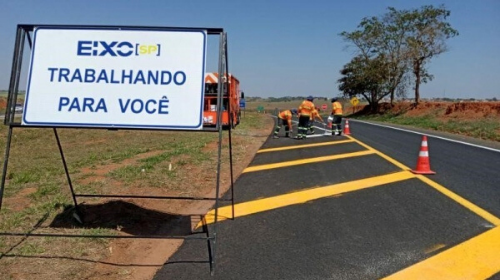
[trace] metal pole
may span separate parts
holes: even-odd
[[[231,133],[232,127],[230,127],[229,130],[229,136],[228,134],[229,140],[229,149],[230,169],[230,177],[231,183],[230,187],[231,191],[231,196],[232,216],[233,221],[235,216],[234,205],[234,188],[233,167],[232,146],[232,137]],[[224,43],[225,41],[225,59],[226,65],[225,69],[227,74],[229,75],[228,60],[228,55],[227,38],[227,34],[225,34]],[[231,111],[230,112],[229,110],[229,115],[231,115]],[[231,105],[230,107],[229,105],[230,111],[231,109]]]
[[[56,128],[53,128],[53,129],[56,139],[61,157],[66,175],[70,189],[72,195],[72,199],[74,204],[77,215],[79,214],[77,207],[77,202],[69,172],[67,166],[63,151],[58,134]],[[79,216],[78,218],[77,218],[81,223],[81,220]]]
[[[216,249],[217,233],[218,209],[219,204],[218,200],[219,194],[220,180],[221,160],[222,138],[222,111],[223,93],[224,87],[222,82],[224,77],[224,66],[223,62],[224,58],[224,32],[222,32],[220,36],[219,53],[219,63],[218,67],[219,73],[218,92],[218,96],[217,121],[219,131],[218,146],[217,171],[216,185],[215,204],[215,213],[213,228],[214,231],[213,236],[213,240],[212,257],[210,271],[211,269],[211,275],[214,275],[216,261],[215,260]]]
[[[15,108],[17,101],[18,92],[19,88],[19,84],[21,73],[23,54],[25,41],[26,33],[23,29],[22,33],[20,45],[19,55],[18,60],[18,65],[17,69],[18,73],[17,72],[16,78],[14,92],[14,96],[12,104],[10,104],[14,107],[12,108],[13,112],[10,116],[10,123],[13,123],[14,121],[15,112]]]
[[[0,209],[1,211],[2,204],[2,200],[5,186],[5,182],[7,173],[7,169],[10,151],[11,139],[13,129],[10,125],[7,138],[5,154],[3,168],[1,185],[0,186]]]
[[[10,114],[12,114],[11,108],[14,106],[12,106],[13,98],[14,94],[15,82],[17,79],[16,75],[17,76],[19,72],[17,71],[18,63],[20,39],[22,35],[21,34],[22,29],[18,27],[17,30],[13,56],[13,60],[12,64],[10,81],[9,86],[8,98],[8,102],[5,113],[4,124],[8,125],[11,119]]]

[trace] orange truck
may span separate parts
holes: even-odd
[[[222,113],[222,125],[225,127],[231,126],[233,128],[240,123],[241,114],[240,107],[240,84],[238,79],[229,73],[228,78],[228,87],[223,94]],[[205,88],[204,105],[203,120],[204,126],[215,126],[217,123],[217,106],[218,84],[219,80],[218,77],[218,73],[206,73],[205,78]],[[228,108],[230,108],[231,114],[229,114]]]

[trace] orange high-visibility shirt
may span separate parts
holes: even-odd
[[[288,124],[288,126],[291,130],[292,125],[291,121],[292,119],[292,115],[293,115],[290,110],[287,110],[280,112],[278,116],[280,119],[287,120]]]
[[[310,101],[306,100],[302,102],[302,103],[299,107],[299,112],[300,116],[311,116],[312,111],[316,108],[315,107],[313,103]]]
[[[342,106],[340,102],[336,101],[337,102],[333,102],[332,105],[333,108],[332,113],[335,115],[341,115],[343,114],[342,110]]]

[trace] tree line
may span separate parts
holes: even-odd
[[[446,40],[459,35],[458,31],[447,22],[450,12],[442,5],[438,7],[427,5],[417,9],[399,10],[392,7],[388,8],[386,13],[381,16],[367,17],[362,19],[356,30],[350,32],[344,31],[339,34],[349,46],[355,48],[354,57],[340,71],[341,77],[338,81],[338,87],[345,97],[361,96],[368,101],[371,108],[375,111],[379,101],[388,96],[392,105],[396,96],[405,97],[409,88],[412,87],[414,91],[414,100],[417,105],[420,100],[420,85],[433,79],[433,75],[426,69],[432,59],[447,51]]]

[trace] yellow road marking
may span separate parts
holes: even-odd
[[[444,244],[437,244],[433,246],[432,246],[424,251],[426,252],[424,253],[428,254],[443,248],[447,246]]]
[[[372,151],[383,158],[397,166],[404,170],[411,170],[411,169],[399,162],[384,154],[377,150],[354,138],[350,136],[346,135],[346,137],[347,137],[360,145],[371,151]]]
[[[436,190],[478,215],[486,220],[492,224],[496,226],[500,226],[500,219],[483,209],[451,191],[437,183],[426,177],[422,175],[416,176],[416,177]],[[405,170],[410,170],[410,168],[386,155],[359,141],[355,139],[350,136],[346,136],[367,149],[382,157],[395,165]]]
[[[359,152],[348,153],[342,154],[334,155],[318,157],[289,161],[277,163],[260,165],[249,167],[243,170],[243,173],[253,172],[258,171],[278,168],[306,164],[333,160],[354,157],[367,155],[375,153],[372,151],[361,151]]]
[[[240,217],[275,209],[308,202],[314,200],[326,197],[330,197],[344,193],[382,185],[414,178],[417,176],[408,171],[401,171],[401,172],[358,180],[321,187],[299,191],[292,193],[236,204],[234,205],[235,217]],[[226,206],[218,208],[218,221],[230,219],[232,215],[232,206]],[[207,224],[214,223],[215,210],[212,210],[206,214],[204,219]],[[198,227],[202,225],[201,221],[197,226]]]
[[[273,148],[262,149],[257,152],[258,153],[272,152],[279,151],[307,148],[312,147],[316,147],[330,145],[341,144],[345,143],[354,142],[353,140],[343,140],[339,141],[333,141],[320,143],[308,144],[289,146],[285,147]]]
[[[500,249],[500,227],[496,227],[465,242],[451,248],[428,259],[407,268],[385,278],[385,280],[394,280],[403,279],[405,280],[418,279],[486,279],[500,271],[500,259],[499,255]]]
[[[438,191],[447,196],[478,215],[482,217],[491,223],[496,226],[500,226],[500,219],[481,208],[458,195],[426,177],[422,175],[415,176],[422,181],[426,183]]]

